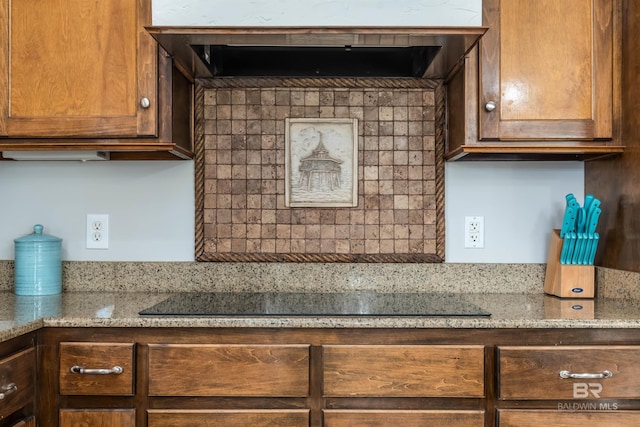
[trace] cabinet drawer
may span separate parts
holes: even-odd
[[[59,371],[60,383],[60,393],[64,395],[133,395],[134,391],[133,369],[134,365],[134,343],[96,343],[62,342],[60,346],[60,367]]]
[[[607,398],[640,398],[640,346],[541,346],[531,347],[498,347],[499,399],[540,399]],[[561,378],[561,372],[571,375],[577,374],[577,378]],[[610,372],[611,377],[597,378],[601,376],[608,376]]]
[[[214,426],[237,427],[269,427],[273,426],[284,427],[309,427],[309,410],[269,410],[265,409],[253,410],[159,410],[148,410],[148,427],[164,427],[187,426],[195,427]]]
[[[32,347],[6,357],[0,360],[0,393],[4,394],[4,398],[0,402],[0,420],[32,402],[33,397],[35,393],[35,372],[36,360],[35,351]]]
[[[548,410],[498,410],[498,427],[537,427],[544,426],[567,427],[637,427],[640,423],[640,411],[579,412]]]
[[[484,346],[465,346],[401,346],[369,345],[346,346],[323,346],[324,384],[324,395],[337,397],[356,396],[385,397],[484,397]]]
[[[324,410],[324,427],[398,427],[425,426],[440,427],[484,427],[484,411],[466,410]]]
[[[135,409],[62,409],[60,412],[60,427],[83,427],[87,426],[98,427],[135,427]]]
[[[150,344],[149,349],[149,395],[154,396],[258,396],[303,397],[309,394],[309,345],[201,345],[179,344]]]
[[[18,421],[11,425],[11,427],[36,427],[36,420],[34,416]]]

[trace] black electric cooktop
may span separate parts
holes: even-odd
[[[161,302],[140,312],[139,315],[158,316],[227,316],[231,315],[248,316],[413,316],[462,317],[489,317],[489,313],[464,299],[464,294],[438,293],[386,293],[364,292],[332,293],[243,292],[190,292],[176,294]]]

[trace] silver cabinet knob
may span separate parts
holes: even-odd
[[[140,100],[140,104],[142,108],[149,108],[150,104],[150,100],[148,98],[144,97]]]
[[[490,101],[485,104],[485,109],[487,112],[491,112],[495,110],[496,108],[496,104],[494,101]]]

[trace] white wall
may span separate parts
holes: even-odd
[[[281,0],[275,1],[253,0],[153,0],[153,25],[160,26],[393,26],[476,26],[481,25],[481,0],[304,0]]]
[[[566,194],[573,193],[582,205],[584,196],[584,164],[579,162],[454,162],[445,164],[446,262],[538,262],[546,262],[551,229],[561,227]],[[485,238],[483,249],[464,249],[464,216],[484,216]]]
[[[192,261],[194,257],[194,184],[192,161],[128,162],[11,162],[0,162],[0,260],[14,259],[14,239],[32,232],[33,225],[40,222],[45,228],[44,232],[62,238],[62,255],[64,260],[137,261]],[[109,250],[85,249],[85,226],[87,213],[109,214]]]
[[[137,261],[192,261],[194,257],[194,194],[193,161],[166,161],[157,162],[0,162],[0,259],[14,259],[14,239],[31,232],[34,224],[43,223],[46,233],[63,238],[63,260]],[[446,164],[446,258],[448,262],[497,262],[536,263],[545,262],[550,229],[559,227],[566,193],[572,192],[582,201],[584,168],[581,162],[461,162]],[[85,250],[85,218],[87,213],[105,213],[110,215],[110,248],[106,250]],[[463,249],[463,225],[465,215],[483,215],[485,219],[485,249]]]

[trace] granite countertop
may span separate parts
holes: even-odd
[[[58,295],[42,297],[30,297],[16,296],[12,292],[4,291],[0,293],[0,342],[45,327],[283,327],[292,328],[523,328],[640,328],[640,300],[611,300],[605,299],[569,301],[541,294],[518,294],[502,293],[484,294],[474,293],[462,295],[464,301],[473,304],[490,313],[491,317],[457,316],[448,317],[410,316],[388,316],[380,317],[358,316],[290,316],[275,317],[234,315],[201,317],[191,316],[140,316],[139,312],[176,294],[151,292],[68,292]],[[579,311],[571,310],[570,306],[575,303],[582,305],[583,309]]]

